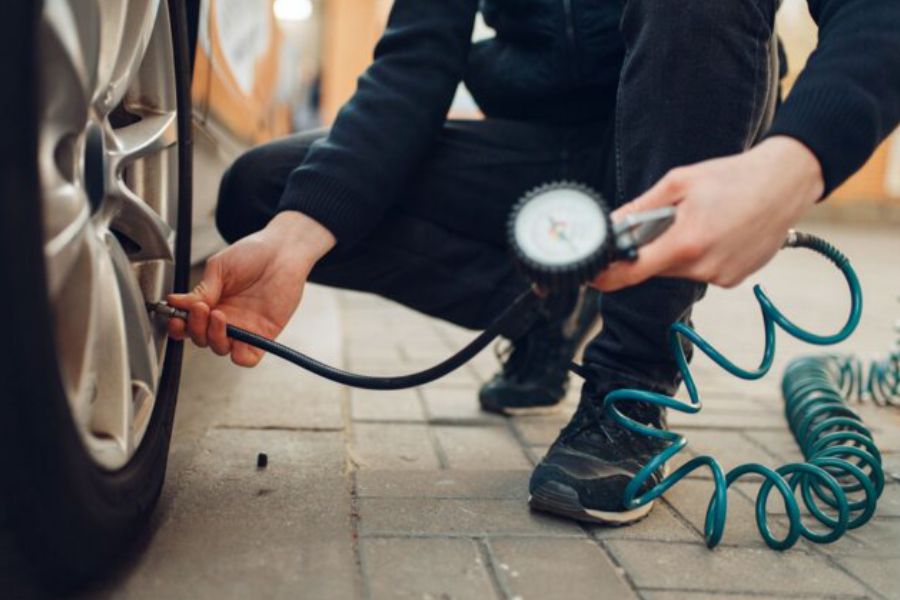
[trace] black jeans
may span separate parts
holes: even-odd
[[[746,150],[769,122],[776,90],[773,24],[775,0],[628,0],[620,28],[627,50],[616,95],[615,111],[600,112],[594,122],[571,126],[486,119],[482,121],[448,121],[401,197],[372,234],[360,244],[325,257],[312,272],[311,281],[335,287],[373,292],[422,312],[469,328],[482,329],[527,286],[512,264],[506,242],[506,223],[511,205],[530,188],[555,180],[574,180],[599,188],[614,207],[642,193],[673,167]],[[668,330],[674,322],[689,319],[692,305],[704,295],[705,285],[683,280],[659,278],[623,291],[605,295],[602,301],[603,330],[586,350],[585,361],[602,377],[670,390],[678,383],[677,367],[667,345]],[[257,148],[240,157],[222,179],[217,216],[218,229],[229,243],[260,229],[271,219],[290,172],[302,162],[311,143],[327,133],[323,131],[292,136]]]

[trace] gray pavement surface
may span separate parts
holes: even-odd
[[[748,480],[729,493],[729,520],[723,544],[711,552],[702,543],[702,519],[713,486],[706,473],[698,473],[670,491],[646,520],[626,528],[590,527],[530,512],[526,504],[529,473],[575,408],[577,380],[559,415],[505,419],[479,412],[475,396],[478,385],[497,368],[489,351],[447,378],[423,389],[390,393],[351,390],[326,383],[270,357],[256,370],[239,370],[209,353],[192,350],[187,355],[169,476],[149,542],[126,567],[84,598],[417,598],[642,598],[649,600],[732,598],[900,598],[900,410],[858,406],[884,452],[889,480],[874,521],[829,547],[800,543],[789,552],[775,553],[762,544],[752,518],[757,483]],[[311,287],[283,340],[330,362],[368,373],[401,373],[439,361],[473,335],[374,297]],[[823,351],[780,336],[776,366],[765,380],[748,384],[725,375],[701,355],[693,368],[706,406],[699,415],[672,415],[671,425],[690,439],[686,456],[707,452],[717,456],[727,468],[749,460],[777,466],[800,456],[783,420],[778,385],[783,365],[794,355]],[[865,318],[857,334],[839,349],[867,354],[885,351],[893,341],[892,325],[900,313],[900,240],[895,230],[814,225],[809,228],[830,238],[855,261],[866,293]],[[843,281],[824,262],[793,250],[780,256],[753,281],[761,281],[779,304],[802,325],[835,331],[848,306]],[[696,327],[728,355],[747,367],[758,362],[763,341],[758,308],[748,284],[733,290],[712,290],[696,312]],[[256,469],[257,452],[269,454],[268,469]]]

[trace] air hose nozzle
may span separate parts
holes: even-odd
[[[154,303],[147,302],[146,305],[147,309],[152,313],[158,314],[166,317],[170,319],[173,318],[179,318],[186,321],[189,317],[189,312],[170,306],[167,302],[161,301]]]

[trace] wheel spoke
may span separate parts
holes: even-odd
[[[150,114],[133,124],[113,130],[116,148],[111,149],[109,155],[109,169],[111,177],[121,175],[121,169],[138,159],[160,152],[177,144],[177,124],[175,110],[159,114]]]
[[[96,375],[96,390],[90,408],[90,418],[86,441],[100,463],[109,466],[119,465],[129,455],[132,444],[132,391],[128,353],[128,332],[121,299],[122,293],[115,267],[109,253],[109,243],[98,240],[94,237],[96,250],[94,260],[95,277],[92,288],[92,339],[95,345],[93,353],[96,361],[92,370]]]
[[[53,312],[55,324],[55,342],[58,354],[58,364],[63,384],[72,409],[73,417],[81,430],[86,431],[90,422],[91,406],[97,394],[97,376],[98,320],[100,295],[94,292],[94,287],[100,276],[98,272],[99,256],[102,252],[90,226],[86,224],[82,231],[81,245],[66,277],[61,279],[53,305]]]
[[[133,262],[161,259],[174,262],[174,250],[175,234],[173,229],[149,206],[119,179],[114,190],[110,190],[109,203],[113,212],[109,228],[124,235],[135,244],[136,248],[129,248],[128,257]]]
[[[51,299],[57,296],[84,248],[85,237],[88,231],[89,209],[82,190],[71,184],[63,183],[55,189],[44,193],[48,216],[45,219],[45,240],[44,251],[46,263],[48,288]]]
[[[123,99],[127,90],[137,74],[140,65],[147,50],[159,14],[160,0],[93,0],[98,5],[101,16],[101,57],[97,92],[94,103],[101,115],[109,114]]]
[[[156,391],[156,383],[159,375],[156,357],[156,345],[148,317],[145,299],[136,279],[134,271],[118,240],[111,233],[106,235],[104,240],[108,249],[117,280],[121,299],[124,322],[128,324],[126,336],[132,385],[140,384],[154,396]]]
[[[98,36],[99,30],[99,13],[90,1],[45,0],[41,27],[41,70],[44,82],[44,120],[57,125],[64,123],[71,127],[68,132],[79,131],[84,124],[95,86],[100,52]]]
[[[76,175],[80,146],[77,138],[83,131],[87,122],[90,99],[94,84],[99,53],[97,34],[99,30],[99,14],[89,3],[61,0],[45,0],[40,26],[42,95],[40,109],[41,126],[39,134],[38,165],[42,188],[45,250],[49,291],[52,298],[56,296],[84,247],[83,243],[89,215],[88,201]]]

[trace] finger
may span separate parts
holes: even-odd
[[[195,344],[200,347],[204,347],[208,346],[207,333],[209,326],[209,317],[210,309],[204,302],[196,302],[189,307],[188,333]]]
[[[169,305],[184,310],[188,310],[193,303],[199,301],[199,298],[194,296],[192,293],[177,294],[173,293],[172,294],[168,294],[166,300]]]
[[[212,350],[217,354],[221,356],[225,356],[231,353],[231,348],[232,344],[226,333],[227,325],[227,320],[225,314],[220,310],[213,310],[210,314],[209,328],[207,332],[207,339]]]
[[[688,173],[685,169],[674,169],[643,194],[613,212],[613,219],[617,220],[629,214],[677,204],[684,196],[687,187]]]
[[[639,258],[633,262],[621,261],[612,264],[593,281],[592,285],[605,292],[612,292],[641,283],[646,280],[669,271],[675,265],[685,259],[687,253],[678,246],[679,231],[672,229],[658,239],[641,250]]]
[[[710,251],[694,260],[686,262],[675,262],[659,273],[660,276],[678,278],[689,279],[713,283],[720,278],[726,279],[730,279],[732,273],[735,269],[730,268],[733,263],[726,263],[729,268],[725,269],[721,268],[721,261],[717,261],[712,255]]]
[[[207,261],[202,279],[191,292],[184,294],[169,294],[167,300],[171,305],[188,311],[195,302],[203,302],[212,307],[216,306],[220,300],[223,287],[222,261],[214,255]]]
[[[261,350],[242,342],[235,341],[232,345],[232,362],[238,366],[247,367],[254,367],[261,361],[265,353]]]
[[[771,253],[766,252],[749,254],[745,252],[735,255],[717,256],[716,250],[711,250],[698,260],[691,263],[673,265],[659,275],[667,277],[675,277],[701,281],[725,288],[732,288],[738,286],[748,277],[766,265],[778,250]]]
[[[186,324],[184,320],[179,318],[173,318],[168,321],[167,330],[169,337],[177,341],[180,341],[184,339],[186,334]]]

